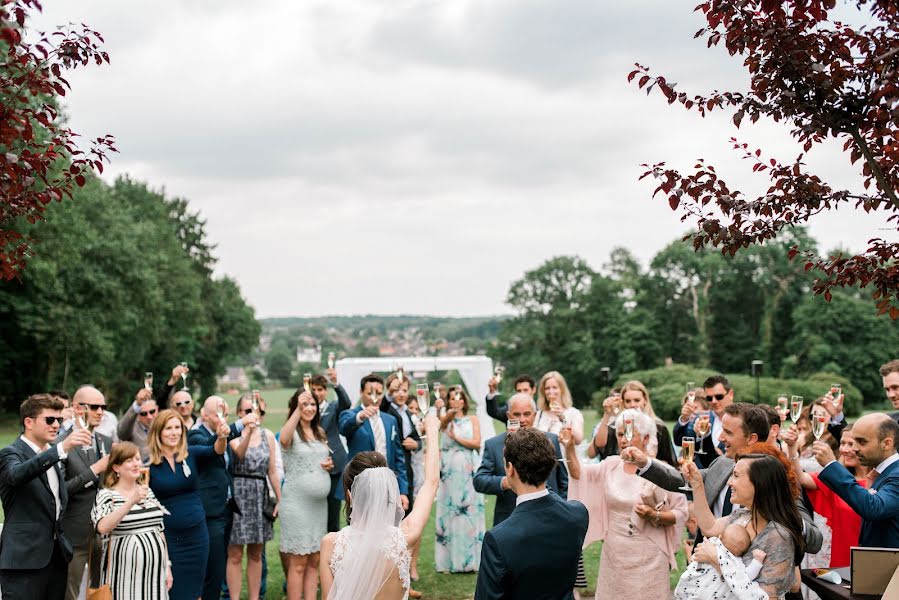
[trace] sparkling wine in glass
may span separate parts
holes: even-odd
[[[696,392],[695,391],[696,387],[695,382],[687,382],[686,387],[686,391],[687,401],[692,405],[695,401]]]
[[[840,383],[833,383],[830,388],[830,392],[833,398],[834,406],[839,407],[841,406],[843,399],[842,391]]]
[[[699,443],[699,448],[694,452],[697,454],[704,455],[708,453],[705,453],[702,447],[702,440],[710,433],[710,419],[708,411],[703,411],[699,413],[698,412],[696,420],[694,423],[694,430],[697,436],[697,440]]]
[[[330,369],[334,369],[336,364],[336,356],[335,352],[330,352],[329,351],[327,360],[328,368]]]
[[[396,370],[397,380],[401,383],[404,381],[405,377],[405,371],[403,365],[398,365]]]
[[[261,391],[255,388],[252,392],[252,408],[255,414],[259,414],[260,405],[259,404],[261,397]]]
[[[77,423],[80,428],[85,430],[89,430],[86,420],[84,416],[78,415],[76,418]],[[91,442],[91,444],[82,445],[82,449],[86,452],[92,449],[93,445]],[[82,405],[82,410],[86,411],[88,408]]]
[[[145,372],[144,382],[144,386],[146,390],[152,392],[153,384],[153,372]]]
[[[189,389],[186,385],[186,381],[187,373],[186,371],[182,371],[180,377],[181,375],[182,381],[182,390],[185,391]],[[184,369],[188,369],[188,363],[186,362],[182,362],[181,361],[180,366],[186,368]]]
[[[140,469],[140,473],[137,480],[137,484],[141,486],[149,486],[150,474],[149,467],[144,466]]]
[[[494,370],[494,377],[497,387],[502,380],[505,369],[501,364],[497,364]]]
[[[790,413],[791,419],[794,424],[797,423],[801,415],[802,410],[803,406],[803,396],[792,395],[790,403]]]
[[[311,387],[310,382],[312,377],[311,373],[304,373],[303,376],[303,386],[305,391],[307,392],[311,392]]]
[[[517,419],[508,419],[507,422],[507,432],[511,433],[520,430],[520,421]]]
[[[689,437],[682,437],[682,453],[681,455],[684,463],[692,462],[694,458],[695,446],[695,438]],[[683,491],[692,491],[692,490],[685,476],[685,485],[678,488]]]
[[[625,440],[629,443],[632,441],[634,433],[634,424],[632,418],[625,418],[624,421],[624,436]]]
[[[620,392],[614,391],[609,394],[615,401],[613,404],[612,412],[613,416],[609,424],[609,428],[616,429],[616,418],[621,410],[621,396]]]
[[[822,436],[826,429],[827,421],[827,417],[820,415],[818,415],[813,418],[813,433],[816,440],[820,440]]]
[[[219,402],[216,407],[216,415],[220,422],[223,423],[225,422],[224,406],[223,402]]]
[[[416,389],[416,397],[421,417],[420,421],[423,426],[424,418],[427,416],[429,408],[430,392],[428,384],[417,384]],[[427,436],[423,432],[420,436],[424,440]]]

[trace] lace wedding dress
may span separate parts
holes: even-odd
[[[383,587],[378,592],[374,598],[378,600],[393,598],[407,600],[410,586],[410,573],[411,557],[403,531],[397,527],[392,527],[381,549],[388,564],[385,570],[390,569]],[[330,561],[330,567],[332,574],[338,575],[344,562],[348,545],[353,538],[352,526],[348,526],[337,533],[334,549]],[[349,564],[346,568],[353,568]],[[399,591],[402,595],[395,595]],[[394,594],[390,594],[392,590]]]

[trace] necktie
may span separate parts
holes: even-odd
[[[876,469],[872,469],[866,476],[867,482],[867,488],[872,488],[876,480],[880,474]]]
[[[373,416],[370,420],[374,436],[375,450],[386,457],[387,455],[385,429],[379,413]]]
[[[732,488],[728,485],[724,500],[722,511],[722,516],[727,516],[731,514],[733,507],[731,502],[731,498]]]

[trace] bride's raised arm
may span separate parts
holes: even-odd
[[[435,415],[430,414],[425,417],[425,428],[427,437],[424,462],[425,472],[424,482],[415,500],[413,509],[407,517],[402,521],[401,526],[404,533],[409,547],[413,546],[419,539],[430,516],[440,479],[439,429],[441,424]]]

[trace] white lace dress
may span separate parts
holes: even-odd
[[[409,551],[405,535],[399,527],[391,527],[390,533],[384,541],[383,550],[388,560],[395,566],[404,591],[403,600],[407,600],[410,587],[410,575],[411,555]],[[337,532],[334,548],[330,560],[330,569],[336,580],[340,576],[340,572],[344,558],[347,552],[352,530],[350,525]],[[352,569],[352,564],[346,567]]]

